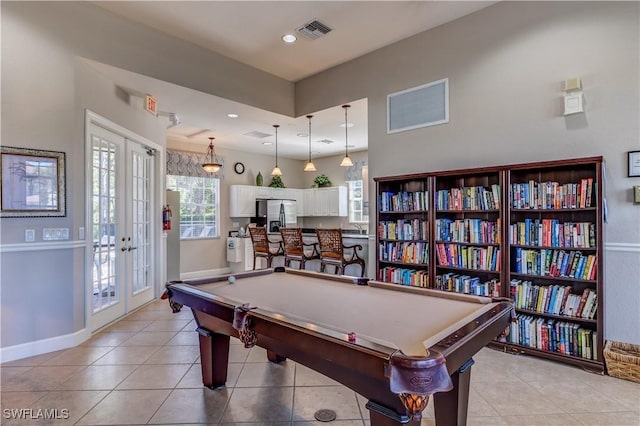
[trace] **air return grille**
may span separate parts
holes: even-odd
[[[316,20],[314,20],[298,28],[297,31],[308,39],[313,40],[317,39],[329,33],[332,29],[324,24]]]
[[[448,78],[437,81],[398,92],[387,95],[387,133],[393,133],[445,123],[449,122],[448,83]]]

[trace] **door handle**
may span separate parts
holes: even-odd
[[[127,250],[130,251],[137,249],[137,247],[135,247],[129,246]]]
[[[122,252],[127,251],[127,248],[123,246],[122,248],[121,246],[121,250]]]

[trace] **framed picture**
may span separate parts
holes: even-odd
[[[66,216],[65,177],[65,153],[52,151],[0,146],[0,217],[35,217]]]
[[[640,151],[628,151],[628,177],[640,177]]]

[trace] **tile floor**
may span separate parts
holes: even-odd
[[[301,426],[315,422],[313,415],[318,408],[332,408],[337,414],[336,426],[362,425],[369,420],[365,399],[335,382],[291,361],[276,365],[267,362],[265,351],[260,348],[246,349],[232,338],[227,388],[216,390],[204,389],[201,384],[198,343],[189,309],[173,315],[166,301],[155,301],[104,330],[78,347],[6,363],[1,366],[0,399],[0,424],[7,425],[74,424],[79,425],[195,424],[199,425],[266,424]],[[489,349],[484,349],[476,356],[472,374],[468,425],[640,425],[640,384],[584,372],[576,368],[531,357],[506,354]],[[432,405],[425,410],[423,425],[434,425]],[[31,418],[15,419],[14,409],[32,409],[22,412]],[[59,420],[43,420],[44,412],[39,409],[58,416]]]

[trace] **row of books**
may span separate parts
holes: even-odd
[[[566,209],[585,208],[592,207],[593,195],[593,178],[585,178],[580,180],[580,183],[569,183],[561,184],[555,181],[539,182],[531,180],[525,183],[515,183],[511,184],[511,197],[512,207],[518,209]]]
[[[485,188],[483,185],[458,188],[453,188],[437,191],[436,204],[437,210],[487,210],[500,209],[500,184],[494,184],[489,188]]]
[[[584,328],[578,324],[552,319],[537,318],[529,315],[517,315],[515,320],[510,324],[509,342],[523,346],[531,347],[541,350],[579,357],[591,360],[598,360],[597,339],[597,331]]]
[[[424,211],[428,210],[428,192],[424,191],[410,192],[406,191],[398,192],[392,192],[386,191],[380,193],[378,203],[381,212],[396,211],[404,212],[411,211]]]
[[[500,250],[498,246],[477,247],[460,244],[450,243],[438,243],[436,246],[436,253],[439,266],[495,271],[500,271]]]
[[[428,243],[424,242],[383,242],[379,244],[379,259],[384,261],[393,262],[397,262],[415,264],[428,264]]]
[[[557,277],[566,277],[584,280],[595,280],[597,275],[597,254],[592,254],[586,255],[579,251],[572,250],[568,252],[564,250],[550,249],[528,249],[517,247],[515,249],[515,273]]]
[[[514,279],[510,281],[510,294],[516,308],[556,315],[563,315],[576,318],[593,319],[597,312],[597,294],[594,290],[584,289],[582,295],[574,294],[571,291],[573,287],[557,285],[545,286],[535,285],[530,281],[525,281]]]
[[[480,277],[473,277],[466,275],[461,275],[453,273],[448,273],[436,276],[434,288],[440,290],[484,296],[495,297],[500,297],[500,293],[501,285],[499,279],[494,279],[480,283]]]
[[[447,242],[477,243],[486,244],[498,244],[500,241],[500,220],[493,222],[480,219],[474,219],[470,218],[454,220],[448,218],[436,219],[436,239]]]
[[[390,267],[380,268],[378,275],[378,280],[385,282],[411,286],[420,287],[428,287],[429,283],[429,275],[427,270],[417,270],[402,268]]]
[[[591,248],[596,247],[596,233],[595,224],[590,222],[568,222],[562,223],[557,219],[533,219],[527,218],[522,222],[514,223],[510,225],[510,244],[516,244],[534,246],[560,247],[575,248]]]
[[[428,239],[428,234],[429,222],[421,219],[402,219],[395,221],[380,221],[378,227],[378,234],[381,239],[416,240],[424,240]]]

